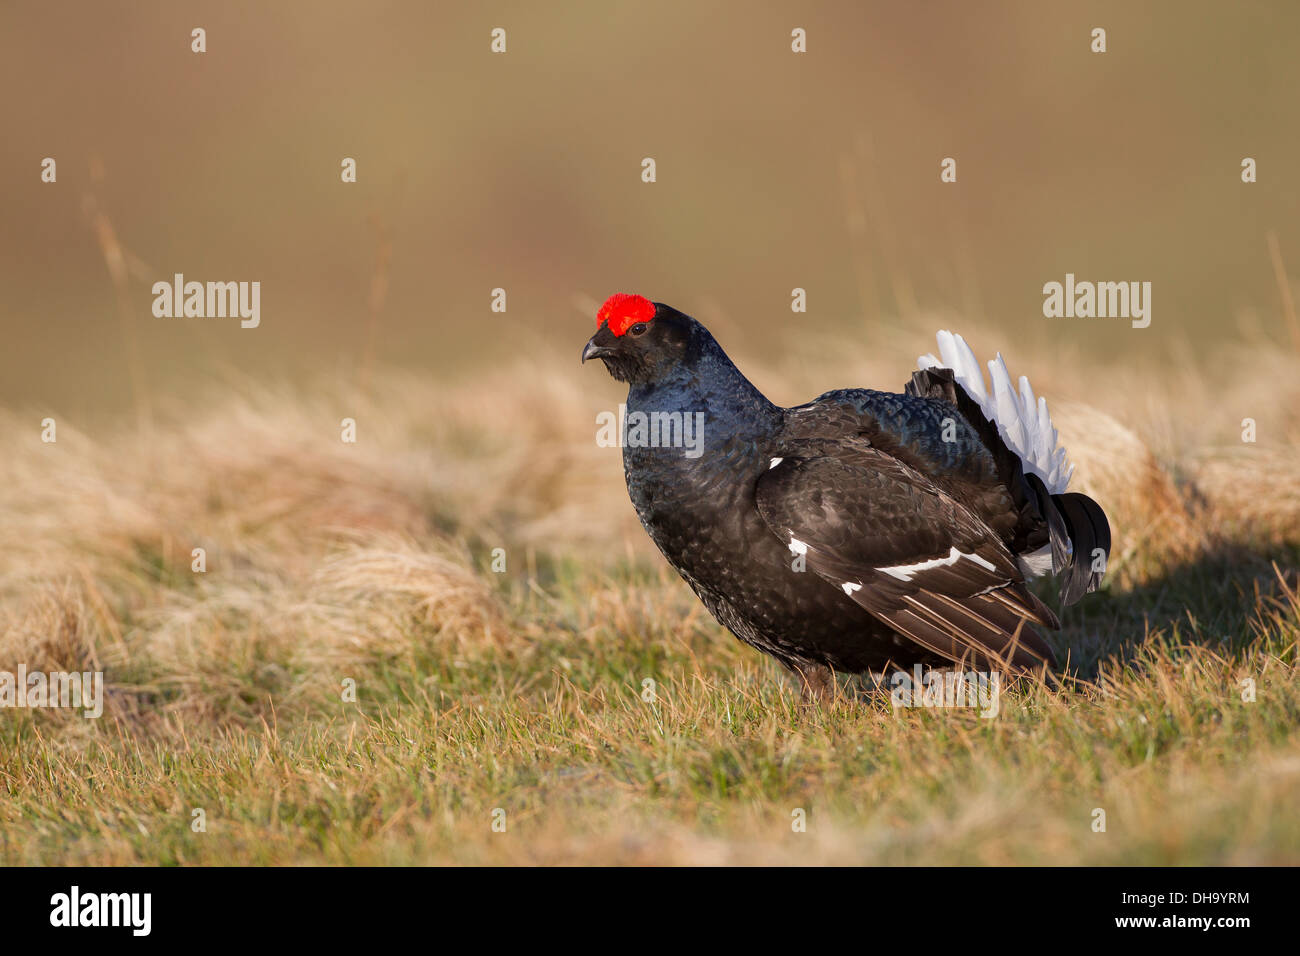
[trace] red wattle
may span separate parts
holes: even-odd
[[[611,296],[599,310],[597,320],[598,328],[607,323],[611,332],[617,336],[623,336],[632,325],[641,322],[650,322],[654,317],[656,309],[651,301],[640,295],[618,293]]]

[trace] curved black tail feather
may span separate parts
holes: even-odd
[[[1057,552],[1055,526],[1053,532],[1054,572],[1059,576],[1061,602],[1066,605],[1074,604],[1085,595],[1099,588],[1107,566],[1111,544],[1111,531],[1106,515],[1097,503],[1085,495],[1077,493],[1066,493],[1051,496],[1051,501],[1063,520],[1070,544],[1068,564],[1059,568],[1056,563]]]

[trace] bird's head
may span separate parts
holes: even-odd
[[[598,330],[582,349],[581,360],[600,358],[613,378],[634,385],[650,384],[659,381],[689,360],[698,325],[693,319],[661,303],[654,303],[642,296],[620,293],[610,297],[597,314]]]

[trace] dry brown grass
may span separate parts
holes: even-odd
[[[0,776],[11,797],[0,817],[12,861],[403,861],[844,862],[1295,861],[1296,829],[1271,819],[1272,807],[1300,796],[1294,583],[1300,525],[1300,388],[1278,350],[1257,350],[1176,382],[1111,382],[1106,371],[1009,352],[1013,368],[1041,384],[1074,460],[1077,486],[1104,504],[1116,531],[1109,591],[1067,615],[1066,647],[1097,683],[1079,692],[1028,688],[991,727],[960,714],[897,715],[868,703],[821,714],[802,713],[765,663],[720,632],[654,554],[627,504],[617,452],[594,446],[594,414],[622,397],[599,372],[543,349],[529,361],[454,385],[387,373],[371,382],[368,397],[319,388],[308,395],[236,381],[219,397],[155,413],[152,426],[88,431],[60,419],[57,445],[41,444],[30,411],[0,414],[7,455],[0,463],[0,661],[39,670],[106,670],[110,697],[100,722],[57,711],[9,716]],[[911,359],[931,343],[884,331],[868,352],[812,360],[795,351],[774,369],[743,365],[774,398],[793,402],[846,383],[900,387]],[[1086,808],[1104,802],[1122,816],[1127,843],[1088,844]],[[222,837],[191,843],[184,816],[200,800],[226,822]],[[482,823],[493,806],[507,805],[528,843],[495,840]],[[826,823],[803,841],[788,833],[790,806],[823,806]],[[1242,714],[1234,683],[1253,676],[1269,700]],[[1239,419],[1259,418],[1260,444],[1241,444]],[[358,420],[358,444],[340,442],[341,418]],[[638,697],[646,675],[662,688],[654,707]],[[358,681],[360,703],[340,703],[342,679]],[[192,548],[207,549],[207,573],[190,571]],[[507,573],[488,571],[495,547],[506,549]],[[1241,818],[1198,836],[1210,821],[1234,812]],[[1248,760],[1250,784],[1226,789]],[[949,854],[932,846],[935,834],[953,835]]]

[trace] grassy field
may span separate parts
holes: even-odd
[[[375,373],[366,395],[330,382],[317,390],[265,389],[235,377],[140,420],[92,427],[31,407],[0,413],[0,669],[105,671],[108,687],[103,717],[92,721],[65,711],[0,710],[0,861],[5,864],[822,863],[911,864],[1300,864],[1300,681],[1296,663],[1300,626],[1300,386],[1287,348],[1254,340],[1235,353],[1172,360],[1137,384],[1070,355],[1007,354],[1048,398],[1084,490],[1109,511],[1117,540],[1106,589],[1065,612],[1057,644],[1073,678],[1059,688],[1023,683],[1003,696],[1001,715],[987,721],[964,709],[902,711],[850,687],[833,706],[804,706],[776,666],[720,630],[651,548],[627,503],[617,449],[596,448],[594,416],[622,399],[601,370],[576,366],[577,343],[457,384]],[[805,340],[776,368],[741,364],[774,399],[791,403],[848,383],[900,389],[916,355],[933,347],[928,331],[873,333],[859,350]],[[41,443],[39,420],[58,419],[57,443]],[[357,420],[357,443],[340,441],[341,419]],[[1256,419],[1258,442],[1242,442],[1242,418]],[[192,549],[206,549],[206,572],[192,571]],[[959,325],[978,349],[999,343]]]

